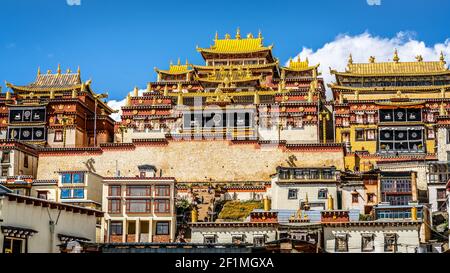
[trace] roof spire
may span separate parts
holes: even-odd
[[[134,91],[134,92],[133,96],[136,97],[138,97],[139,91],[137,86],[136,85],[133,91]]]
[[[258,38],[262,39],[262,33],[260,29],[258,33]]]
[[[395,49],[394,54],[393,61],[396,63],[398,63],[400,59],[398,55],[398,53],[397,49]]]
[[[369,62],[372,63],[376,62],[375,61],[375,57],[374,56],[370,56],[369,58]]]
[[[40,69],[40,67],[38,67],[37,75],[39,76],[41,74]]]
[[[188,63],[188,59],[186,57],[185,64],[186,65],[190,64]]]
[[[300,62],[301,62],[300,53],[297,57],[297,61]]]
[[[440,62],[442,65],[446,64],[443,52],[441,50],[440,55]]]
[[[180,58],[178,58],[177,66],[178,65],[182,64],[181,63]]]
[[[237,39],[241,39],[240,30],[239,26],[237,29],[235,38]]]
[[[215,40],[216,42],[219,38],[218,31],[216,31],[215,36]]]
[[[353,60],[351,52],[349,55],[348,61],[348,65],[349,65],[353,64]]]
[[[57,69],[57,74],[61,74],[61,67],[59,63]]]
[[[77,70],[77,74],[80,75],[81,71],[80,70],[80,66],[78,66]]]

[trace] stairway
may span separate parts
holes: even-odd
[[[196,191],[196,196],[198,199],[196,200],[199,200],[197,205],[198,211],[198,221],[203,222],[206,216],[209,222],[209,216],[208,212],[211,207],[211,210],[214,203],[214,199],[215,195],[214,190],[211,190],[209,194],[207,189],[200,189]],[[201,203],[202,198],[203,199],[203,203]]]

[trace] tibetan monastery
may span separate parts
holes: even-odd
[[[216,33],[213,45],[208,48],[196,48],[204,60],[204,65],[194,65],[187,62],[172,64],[166,70],[155,68],[157,75],[157,81],[148,83],[147,91],[139,96],[137,88],[127,96],[127,104],[122,109],[122,123],[116,125],[116,142],[130,142],[134,139],[162,139],[167,138],[192,139],[248,139],[274,142],[279,141],[309,143],[319,143],[332,139],[332,131],[325,128],[332,125],[331,114],[326,105],[324,83],[318,72],[318,65],[309,65],[308,60],[291,60],[286,68],[279,65],[279,60],[272,55],[272,46],[265,46],[260,32],[255,38],[251,33],[242,38],[239,29],[233,39],[228,33],[222,40]]]
[[[348,152],[345,165],[350,170],[362,171],[371,169],[376,165],[388,165],[392,168],[397,168],[398,162],[411,169],[407,162],[420,162],[424,164],[430,160],[436,160],[436,117],[445,115],[450,107],[450,72],[447,67],[442,52],[439,61],[424,61],[422,56],[417,56],[415,61],[401,62],[396,50],[391,62],[378,62],[371,56],[368,63],[354,63],[350,54],[347,69],[342,72],[331,70],[336,78],[336,82],[328,85],[332,89],[334,101],[336,142],[341,142],[346,144]],[[421,181],[425,181],[425,177],[420,177]]]
[[[107,96],[103,94],[95,94],[91,88],[91,81],[82,82],[79,69],[75,74],[69,70],[65,73],[61,72],[59,64],[57,71],[54,75],[50,70],[45,74],[41,74],[39,68],[35,82],[23,86],[7,83],[7,87],[13,90],[0,95],[0,132],[3,139],[13,139],[45,147],[80,147],[93,146],[106,142],[111,142],[113,138],[114,122],[109,115],[114,111],[105,104],[101,99]]]

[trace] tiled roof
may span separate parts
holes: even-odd
[[[70,73],[68,74],[42,74],[38,75],[35,82],[30,84],[29,83],[29,87],[50,88],[54,88],[72,86],[79,85],[81,84],[81,80],[79,74],[75,73]]]
[[[429,73],[444,72],[448,70],[443,63],[438,61],[430,62],[425,62],[392,62],[356,63],[348,64],[348,73],[369,75],[372,74],[406,74],[425,73]]]

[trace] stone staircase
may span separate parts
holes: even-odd
[[[209,216],[208,212],[213,205],[214,204],[215,196],[214,190],[212,190],[209,194],[207,189],[199,189],[196,193],[197,200],[199,200],[197,205],[198,209],[198,221],[203,222],[206,216],[209,222]],[[200,201],[203,199],[203,202]]]

